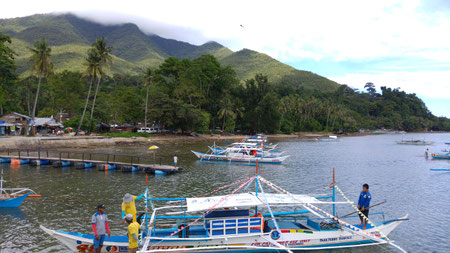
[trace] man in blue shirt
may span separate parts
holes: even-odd
[[[369,185],[364,183],[362,192],[360,194],[358,202],[358,208],[362,214],[362,216],[360,213],[360,218],[361,222],[360,226],[363,226],[363,229],[366,229],[367,221],[368,220],[363,218],[368,218],[370,202],[371,200],[371,195],[369,191]]]
[[[108,237],[110,237],[110,233],[107,215],[105,212],[105,204],[101,204],[97,206],[98,211],[92,216],[91,220],[92,226],[95,236],[93,242],[94,247],[93,245],[94,250],[96,253],[100,253],[105,239],[105,234],[108,234]]]

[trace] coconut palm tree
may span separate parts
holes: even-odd
[[[149,66],[144,72],[144,80],[145,80],[144,84],[146,88],[146,92],[145,107],[145,114],[144,125],[146,129],[147,127],[147,118],[148,106],[148,102],[149,88],[153,79],[153,71]]]
[[[100,61],[99,56],[95,50],[91,48],[91,49],[88,50],[88,54],[85,60],[84,64],[86,68],[85,72],[83,73],[83,77],[88,77],[89,83],[89,87],[88,92],[86,98],[85,104],[79,124],[75,135],[77,135],[81,128],[85,115],[89,101],[90,96],[92,88],[93,81],[97,78],[98,72],[98,68]]]
[[[97,70],[98,75],[97,76],[97,80],[96,87],[92,104],[90,117],[89,124],[88,132],[91,132],[92,126],[93,115],[95,106],[96,99],[98,92],[101,79],[104,74],[103,66],[104,67],[109,67],[112,63],[112,57],[111,55],[112,47],[106,45],[106,41],[102,35],[101,39],[97,39],[92,45],[94,50],[95,50],[98,55],[99,59],[99,62]]]
[[[231,100],[229,96],[225,95],[221,101],[221,108],[218,112],[218,118],[221,119],[222,119],[222,131],[224,131],[224,129],[227,116],[228,117],[234,118],[235,117],[235,113],[233,109],[233,105]]]
[[[40,89],[41,81],[43,77],[47,77],[53,70],[53,64],[50,58],[51,54],[51,48],[47,44],[44,37],[39,41],[34,41],[33,48],[29,48],[32,54],[30,60],[32,63],[31,72],[38,74],[38,84],[33,108],[32,113],[32,119],[33,123],[36,114],[36,110]],[[35,128],[33,126],[33,136],[35,132]]]

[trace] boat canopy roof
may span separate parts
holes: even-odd
[[[233,143],[230,145],[244,145],[251,146],[255,146],[258,144],[254,143]]]
[[[225,195],[221,196],[193,198],[186,198],[187,207],[187,211],[190,212],[206,211],[211,209],[232,208],[244,208],[256,206],[266,206],[266,198],[269,205],[282,205],[305,204],[331,204],[336,203],[340,204],[346,202],[327,202],[321,201],[316,198],[311,196],[298,194],[299,195],[278,194],[268,193],[256,195],[253,191],[249,193],[242,193],[229,196]]]

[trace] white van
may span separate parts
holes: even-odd
[[[158,133],[158,129],[153,127],[149,127],[151,128],[140,128],[136,131],[139,133],[150,133],[148,134]]]

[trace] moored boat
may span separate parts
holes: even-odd
[[[418,139],[404,140],[403,139],[400,141],[395,142],[398,144],[409,145],[431,145],[434,143],[431,141],[427,141]]]
[[[237,153],[215,154],[211,154],[203,153],[195,151],[191,151],[199,158],[200,161],[207,161],[230,162],[236,162],[251,163],[253,164],[257,162],[262,163],[267,163],[280,164],[290,156],[270,156],[266,157],[262,156],[246,154],[242,153]]]
[[[144,253],[157,252],[216,252],[231,251],[235,252],[276,251],[284,251],[327,250],[388,244],[402,250],[387,237],[396,227],[407,219],[407,215],[401,218],[373,222],[369,220],[365,230],[358,225],[354,225],[335,215],[335,205],[350,205],[357,209],[346,197],[333,180],[333,195],[317,196],[291,193],[257,174],[239,180],[197,197],[185,198],[151,198],[147,188],[145,192],[146,208],[151,208],[152,212],[144,214],[140,237],[141,246],[138,252]],[[70,232],[52,230],[41,226],[42,230],[59,240],[72,251],[89,251],[92,247],[93,236]],[[126,252],[127,248],[126,236],[112,236],[105,240],[103,252],[113,251]],[[335,191],[340,192],[346,201],[336,202]],[[227,189],[227,195],[209,195]],[[255,185],[255,191],[247,192],[249,185]],[[332,207],[332,214],[324,210],[325,206]],[[312,214],[306,218],[306,214]]]
[[[53,237],[58,240],[73,252],[93,252],[93,243],[94,235],[84,234],[65,231],[60,231],[49,229],[41,225],[40,224],[40,228],[45,232]],[[101,252],[128,252],[128,236],[112,236],[110,237],[106,237],[103,245],[104,245]]]
[[[440,160],[445,159],[443,160],[448,159],[450,160],[450,153],[431,153],[432,160],[433,159],[442,159]]]
[[[40,197],[40,195],[36,194],[33,190],[26,188],[4,188],[3,186],[3,182],[7,182],[3,180],[3,171],[2,169],[0,180],[0,208],[16,208],[20,206],[27,197]]]
[[[242,179],[230,185],[219,188],[229,187],[233,184],[236,188],[230,194],[208,197],[204,196],[189,198],[165,199],[156,199],[146,198],[150,201],[168,201],[167,205],[153,209],[149,222],[145,224],[146,232],[142,234],[143,246],[139,252],[145,253],[158,252],[186,251],[191,252],[209,252],[236,251],[243,252],[266,251],[284,251],[291,252],[296,251],[333,249],[368,246],[383,244],[390,244],[396,247],[387,236],[400,224],[407,219],[407,215],[398,219],[385,220],[377,223],[369,222],[369,226],[364,231],[360,226],[351,224],[325,211],[320,206],[333,205],[333,213],[335,204],[352,204],[347,202],[325,201],[321,199],[328,198],[335,199],[335,195],[318,197],[301,194],[293,194],[259,176],[255,176]],[[183,220],[181,224],[175,222],[173,226],[169,228],[156,227],[159,219]],[[240,189],[246,188],[254,182],[256,186],[254,192],[237,193]],[[274,212],[279,208],[283,209],[287,207],[294,209],[287,212]],[[313,214],[317,218],[300,218],[307,213]],[[274,193],[265,192],[262,185],[268,186]],[[280,217],[285,215],[296,216],[296,218]],[[181,205],[173,205],[174,201],[180,201]],[[296,207],[303,207],[305,210],[297,210]]]

